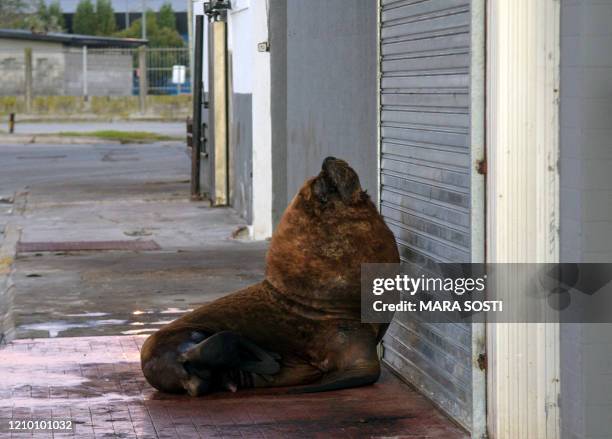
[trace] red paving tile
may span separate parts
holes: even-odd
[[[306,395],[287,395],[280,389],[221,393],[202,398],[160,394],[146,383],[140,370],[139,351],[145,336],[113,336],[22,340],[10,344],[0,351],[0,438],[44,437],[115,438],[333,438],[463,438],[467,435],[442,415],[423,397],[386,371],[378,384],[357,389]],[[71,419],[75,424],[75,431],[68,434],[41,432],[36,434],[10,433],[7,428],[9,419]]]

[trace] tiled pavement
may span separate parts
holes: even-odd
[[[441,438],[449,439],[465,437],[465,433],[447,420],[423,397],[386,371],[378,384],[357,389],[306,395],[286,395],[282,390],[248,391],[216,394],[203,398],[159,394],[144,381],[139,364],[139,348],[144,340],[144,336],[106,336],[23,340],[17,341],[0,350],[0,438],[45,437],[124,438],[358,438],[364,437]],[[9,433],[8,422],[12,419],[71,419],[76,425],[74,433]]]

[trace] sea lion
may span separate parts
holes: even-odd
[[[261,282],[204,305],[160,329],[146,340],[141,351],[142,370],[149,383],[160,391],[177,393],[185,391],[194,396],[225,388],[233,391],[246,387],[299,386],[298,391],[309,392],[337,389],[373,383],[379,378],[380,368],[376,347],[388,325],[360,323],[360,271],[362,263],[397,263],[399,258],[395,239],[366,192],[362,190],[357,174],[345,161],[328,156],[323,162],[322,169],[318,176],[308,179],[285,211],[273,235],[267,255],[265,279]]]

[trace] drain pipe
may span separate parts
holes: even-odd
[[[227,12],[231,7],[230,1],[217,0],[204,3],[204,13],[209,17],[209,103],[209,115],[212,173],[211,199],[215,206],[225,206],[229,204],[229,130],[228,97]]]

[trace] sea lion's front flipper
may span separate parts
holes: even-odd
[[[180,361],[196,369],[217,370],[229,370],[236,369],[254,373],[269,375],[277,373],[280,369],[278,361],[278,356],[263,349],[245,337],[231,331],[222,331],[207,338],[181,354]]]

